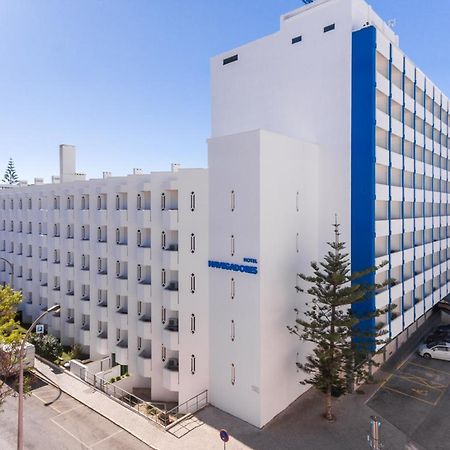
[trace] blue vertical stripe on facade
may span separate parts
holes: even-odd
[[[367,27],[353,33],[352,38],[352,101],[351,164],[351,257],[352,271],[356,272],[374,266],[375,262],[375,150],[376,100],[376,31],[374,27]],[[375,310],[375,298],[373,294],[364,301],[352,306],[352,311],[359,317]],[[365,331],[375,330],[375,319],[371,318],[360,322],[360,328]],[[361,283],[374,284],[376,274],[372,273],[354,283]],[[375,350],[375,343],[372,343],[370,350]]]

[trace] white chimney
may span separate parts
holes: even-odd
[[[171,171],[174,172],[179,172],[177,171],[181,168],[181,164],[177,163],[172,163],[171,166]]]
[[[103,179],[104,179],[108,178],[112,176],[112,173],[110,172],[103,172]]]
[[[139,168],[133,168],[133,175],[138,175],[143,174],[143,170]]]

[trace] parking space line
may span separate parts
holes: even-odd
[[[84,407],[84,405],[80,404],[68,410],[64,411],[57,411],[59,412],[58,416],[54,416],[56,417],[59,417],[65,414],[73,411],[80,408]],[[55,408],[54,408],[55,410],[57,409]]]
[[[423,368],[437,372],[445,374],[449,376],[450,376],[450,372],[449,372],[442,370],[429,367],[424,365],[411,362],[408,363],[410,364],[419,367]],[[450,385],[450,382],[449,383]]]
[[[110,435],[98,441],[91,445],[91,449],[92,448],[101,443],[122,432],[124,430],[120,429]]]
[[[401,391],[394,388],[391,388],[387,386],[384,386],[383,389],[386,389],[397,393],[414,399],[419,401],[423,402],[432,406],[434,406],[438,403],[432,403],[428,401],[422,399],[418,397],[416,397]]]
[[[420,384],[428,388],[435,390],[441,390],[447,388],[447,386],[445,385],[433,385],[429,383],[426,379],[419,376],[413,375],[408,375],[392,374],[396,377],[418,384]]]
[[[51,418],[50,421],[51,421],[56,425],[61,428],[64,432],[68,434],[84,447],[84,448],[89,449],[90,449],[90,446],[89,446],[78,438],[78,437],[73,434],[69,431],[63,426],[57,422],[52,419],[54,418]]]

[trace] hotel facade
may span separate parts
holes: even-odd
[[[74,147],[60,146],[61,176],[52,183],[14,186],[0,190],[0,256],[14,263],[14,287],[24,292],[23,315],[29,321],[49,305],[61,303],[61,314],[48,317],[47,330],[66,344],[79,343],[92,360],[112,356],[115,363],[128,367],[135,387],[148,388],[154,400],[182,402],[208,388],[209,403],[261,428],[306,390],[299,382],[305,376],[294,363],[304,361],[312,348],[289,335],[285,326],[294,322],[294,308],[305,311],[305,297],[296,293],[297,273],[309,271],[309,262],[324,255],[334,216],[338,214],[343,239],[351,252],[352,271],[388,261],[368,282],[395,278],[397,282],[360,306],[357,312],[394,304],[395,312],[367,323],[369,327],[385,328],[392,341],[385,349],[386,357],[424,321],[431,308],[449,293],[448,249],[450,236],[448,134],[449,100],[400,49],[398,37],[363,0],[317,0],[281,17],[280,31],[211,59],[212,98],[212,127],[208,153],[208,169],[182,169],[175,164],[170,172],[143,174],[136,170],[130,176],[87,180],[76,173]],[[8,265],[0,263],[0,280],[9,281]]]

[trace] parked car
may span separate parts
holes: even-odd
[[[425,342],[427,344],[435,343],[436,344],[442,342],[446,342],[450,343],[450,331],[440,331],[436,330],[429,335],[426,337]]]
[[[429,358],[445,360],[450,361],[450,344],[445,343],[441,343],[436,345],[432,344],[433,345],[427,344],[423,344],[419,347],[418,352],[419,355],[425,358]]]
[[[445,324],[447,325],[441,325],[435,328],[437,329],[433,330],[436,332],[446,332],[450,334],[450,324]]]

